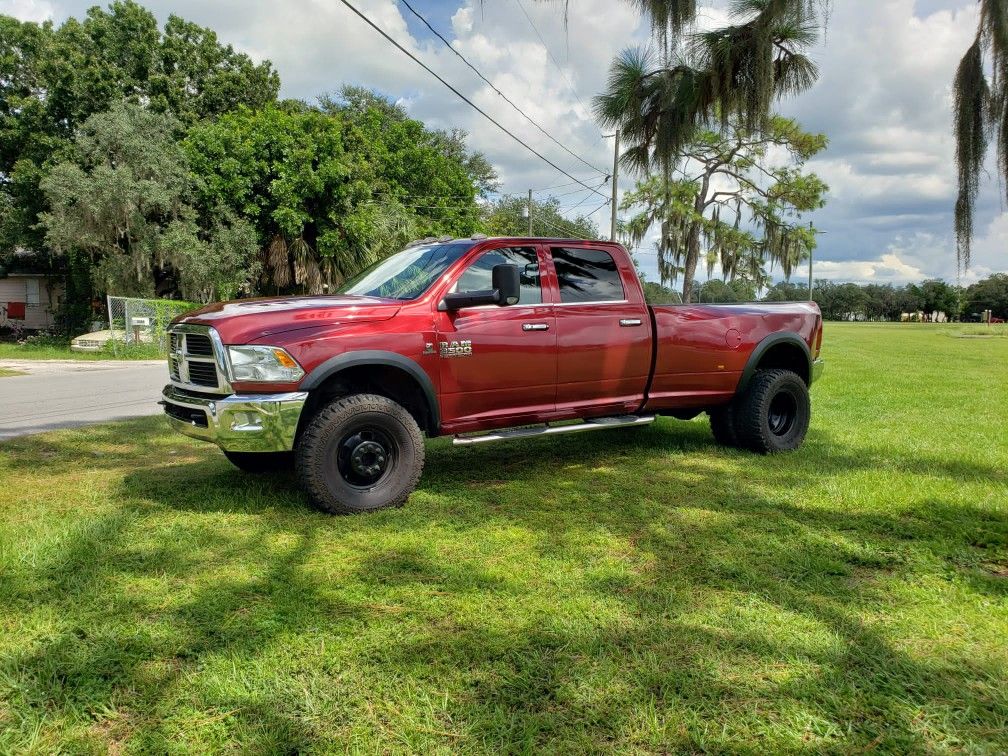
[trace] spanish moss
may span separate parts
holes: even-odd
[[[979,35],[959,64],[954,83],[954,111],[956,139],[956,160],[958,172],[958,196],[955,208],[955,228],[957,240],[957,257],[960,268],[968,268],[970,261],[970,251],[973,234],[973,221],[980,176],[987,148],[988,123],[991,115],[990,101],[991,93],[983,68],[983,40]]]

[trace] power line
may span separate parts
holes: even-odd
[[[563,228],[544,218],[537,218],[534,222],[544,225],[553,230],[564,234],[567,236],[569,230]],[[577,236],[578,239],[586,240],[586,237]]]
[[[607,199],[607,200],[591,211],[583,217],[590,217],[600,210],[605,207],[609,204],[611,200]]]
[[[577,91],[567,74],[559,63],[529,14],[520,0],[515,0],[526,19],[545,49],[550,59],[566,82],[569,89],[583,108],[590,113],[591,111],[584,102]],[[596,142],[601,142],[601,139],[596,138]]]
[[[584,189],[579,189],[571,191],[566,192],[556,195],[550,195],[553,197],[558,199],[572,194],[576,194],[585,191]]]
[[[607,171],[598,168],[581,157],[555,138],[518,106],[464,56],[438,31],[431,25],[429,21],[412,6],[408,0],[400,0],[405,7],[418,19],[453,53],[499,96],[550,140],[573,157],[589,168],[603,175],[608,175]]]
[[[568,187],[574,185],[579,182],[567,182],[567,183],[545,187],[531,190],[535,193],[540,193],[546,191],[559,188],[563,188]]]
[[[403,46],[377,25],[347,0],[340,0],[343,4],[389,42],[430,74],[471,107],[538,158],[568,178],[601,196],[605,196],[551,161],[502,125]]]
[[[579,207],[585,203],[589,199],[591,195],[586,195],[582,200],[569,209],[573,210]],[[602,206],[608,205],[611,200],[610,198],[606,198],[606,202]],[[601,187],[601,184],[598,186]]]

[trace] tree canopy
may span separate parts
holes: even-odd
[[[183,144],[197,181],[198,204],[205,226],[217,221],[221,215],[234,214],[252,221],[263,244],[264,286],[278,292],[294,287],[315,292],[339,282],[416,237],[473,234],[479,221],[478,193],[472,155],[466,153],[461,136],[447,137],[370,96],[366,101],[340,104],[328,99],[321,110],[305,107],[269,107],[256,111],[243,109],[191,128]],[[479,168],[482,180],[492,180],[492,173]]]
[[[969,286],[964,293],[963,298],[964,314],[969,317],[978,316],[985,310],[991,310],[993,315],[1002,319],[1008,319],[1008,273],[996,273],[986,279],[977,282]]]
[[[92,115],[110,110],[120,100],[138,104],[154,112],[170,114],[185,126],[243,105],[256,108],[276,100],[280,80],[269,62],[255,63],[247,56],[218,41],[215,32],[171,15],[162,31],[152,13],[131,0],[112,3],[107,10],[93,6],[82,21],[71,17],[62,24],[23,22],[9,16],[0,16],[0,190],[8,207],[0,218],[0,251],[23,247],[42,251],[45,233],[37,221],[46,208],[39,184],[52,166],[70,154],[75,131]]]
[[[224,213],[202,229],[196,223],[196,214],[191,205],[191,179],[186,157],[173,135],[180,125],[173,117],[120,101],[110,111],[90,116],[80,128],[75,141],[74,159],[60,160],[40,183],[51,209],[40,216],[48,244],[57,254],[65,254],[85,265],[102,290],[149,296],[179,293],[188,298],[203,299],[234,295],[243,288],[249,291],[256,267],[254,256],[257,245],[252,226]]]
[[[561,238],[594,239],[599,238],[599,228],[589,216],[578,215],[572,220],[561,214],[559,200],[553,196],[543,200],[533,199],[532,206],[532,234],[536,236],[545,236]],[[482,230],[491,235],[500,236],[529,236],[529,224],[527,212],[529,207],[527,197],[513,195],[503,195],[485,206],[483,212]]]
[[[752,132],[733,122],[727,131],[700,131],[680,150],[677,161],[661,172],[648,176],[624,196],[622,208],[636,212],[626,224],[632,244],[639,244],[657,224],[660,232],[656,243],[659,276],[664,284],[683,276],[683,301],[690,301],[695,270],[705,252],[709,276],[717,264],[727,280],[742,278],[758,290],[769,280],[762,266],[777,264],[788,278],[795,266],[808,257],[816,242],[816,230],[800,222],[802,213],[822,207],[827,186],[814,174],[801,171],[804,162],[827,146],[825,135],[805,133],[795,121],[773,115],[763,131]],[[787,161],[767,159],[771,147],[789,156]]]

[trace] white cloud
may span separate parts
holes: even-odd
[[[53,3],[43,0],[4,0],[0,5],[0,12],[25,21],[41,22],[51,18],[56,14]]]
[[[886,283],[893,282],[898,283],[921,280],[926,277],[922,270],[902,260],[897,252],[888,252],[876,260],[838,262],[834,261],[826,261],[814,266],[814,275],[818,278],[823,278],[862,282],[867,281]]]

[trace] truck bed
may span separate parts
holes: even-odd
[[[821,319],[818,307],[814,302],[662,305],[649,306],[655,337],[654,367],[645,407],[650,410],[680,407],[702,407],[730,400],[735,393],[749,359],[757,345],[773,334],[797,334],[813,353]]]

